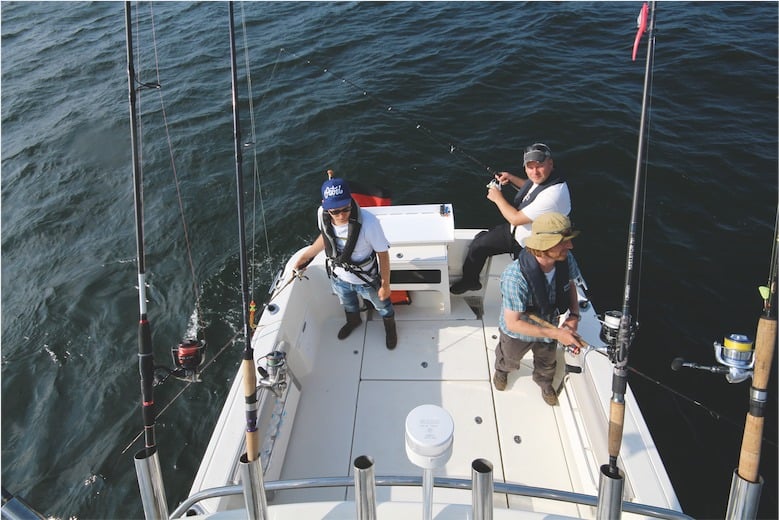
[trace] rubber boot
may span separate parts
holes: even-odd
[[[387,349],[391,350],[395,348],[397,344],[397,336],[395,320],[394,316],[390,317],[384,317],[383,320],[386,336],[386,345]]]
[[[349,336],[352,331],[358,326],[362,323],[361,317],[359,312],[345,312],[346,318],[346,324],[342,326],[337,335],[338,339],[344,339]]]

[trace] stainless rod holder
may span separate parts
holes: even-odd
[[[596,517],[597,520],[616,520],[621,517],[622,501],[624,486],[624,473],[618,469],[618,476],[612,475],[609,470],[609,465],[605,464],[600,467],[600,476]]]
[[[168,511],[167,504],[157,449],[155,448],[145,448],[137,452],[134,457],[134,461],[141,497],[145,518],[149,520],[154,519],[168,519]]]
[[[248,461],[247,453],[243,453],[240,458],[240,470],[243,493],[247,512],[247,518],[254,520],[268,520],[267,503],[265,492],[262,472],[261,457],[252,461]]]
[[[734,470],[731,485],[727,510],[725,517],[726,520],[753,520],[757,518],[757,514],[763,481],[762,477],[759,476],[759,482],[755,483],[742,478],[738,474],[737,470]]]
[[[374,461],[372,457],[365,455],[361,455],[354,460],[355,500],[358,520],[376,520],[376,491]]]
[[[432,520],[433,487],[434,483],[433,470],[429,468],[425,468],[423,471],[423,520]]]
[[[472,504],[473,520],[492,520],[493,516],[493,466],[491,462],[485,459],[478,458],[472,462]]]

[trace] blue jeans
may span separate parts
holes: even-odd
[[[334,292],[338,297],[346,312],[359,312],[360,308],[358,294],[365,299],[370,300],[382,318],[394,316],[394,309],[390,299],[380,300],[378,295],[378,291],[369,284],[353,284],[345,282],[340,279],[333,276],[331,279],[331,286]]]

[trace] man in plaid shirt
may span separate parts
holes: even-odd
[[[580,276],[578,265],[570,251],[573,247],[572,240],[579,232],[571,228],[570,220],[564,214],[552,212],[541,215],[533,222],[531,234],[525,241],[525,246],[518,258],[505,269],[501,277],[502,311],[499,318],[500,338],[496,350],[495,372],[493,380],[496,390],[502,391],[506,389],[509,373],[519,369],[521,360],[528,351],[532,350],[534,363],[533,380],[541,387],[542,397],[547,404],[554,406],[558,401],[552,382],[556,368],[556,342],[581,348],[583,344],[576,332],[579,319],[577,293],[574,280]],[[528,317],[530,313],[549,321],[561,314],[568,314],[560,328],[549,328],[534,324]]]

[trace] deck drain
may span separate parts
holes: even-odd
[[[428,362],[424,361],[421,364],[422,368],[427,368],[428,366]]]
[[[475,419],[474,418],[476,424],[482,424],[483,421],[481,417],[480,416],[476,416]]]
[[[516,444],[521,444],[522,440],[520,436],[519,435],[515,435],[513,439]]]

